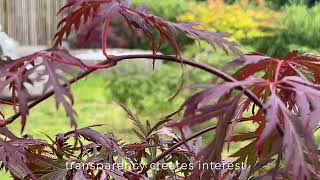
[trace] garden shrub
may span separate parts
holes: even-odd
[[[147,75],[140,73],[129,73],[124,75],[120,72],[114,71],[112,76],[108,78],[106,89],[107,97],[109,101],[112,101],[111,97],[118,99],[123,103],[128,105],[134,112],[144,116],[156,115],[160,112],[162,113],[168,112],[181,104],[183,99],[190,95],[189,86],[193,84],[199,84],[208,82],[212,77],[210,74],[200,71],[192,69],[186,67],[184,70],[184,88],[181,94],[171,101],[170,98],[174,96],[174,92],[178,90],[181,79],[181,75],[182,71],[177,71],[180,67],[176,65],[165,63],[159,69]]]
[[[258,38],[251,41],[254,46],[256,50],[273,56],[280,57],[290,51],[299,47],[306,52],[319,52],[320,35],[318,32],[320,28],[320,15],[319,13],[320,9],[320,5],[317,5],[311,8],[301,5],[292,5],[284,8],[285,12],[283,16],[282,16],[277,20],[278,26],[282,26],[278,33],[273,36]]]
[[[315,5],[320,0],[263,0],[264,5],[265,5],[273,9],[277,9],[278,10],[285,6],[296,5],[305,5],[309,7],[311,7]]]
[[[191,9],[189,8],[191,7],[187,6],[190,1],[191,0],[186,0],[162,1],[155,2],[154,0],[134,0],[132,5],[136,7],[143,6],[147,7],[150,12],[151,13],[157,16],[160,16],[164,18],[169,20],[176,21],[178,16],[179,16],[184,13],[185,13]]]
[[[207,29],[219,32],[224,32],[229,34],[234,40],[240,41],[244,39],[248,39],[265,36],[270,34],[270,31],[267,31],[267,29],[272,29],[276,27],[273,23],[273,19],[278,15],[276,13],[269,10],[265,8],[259,7],[250,6],[250,4],[241,4],[237,3],[229,5],[221,1],[217,1],[217,2],[211,5],[204,3],[199,5],[194,3],[190,3],[188,7],[192,10],[178,17],[178,20],[182,22],[196,21],[203,25]]]

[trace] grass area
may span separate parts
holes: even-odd
[[[113,133],[117,137],[127,142],[132,142],[136,140],[131,131],[132,125],[123,110],[116,103],[107,101],[106,95],[107,96],[105,91],[106,85],[106,80],[103,76],[94,75],[78,82],[72,88],[75,98],[75,109],[78,114],[78,127],[84,127],[99,124],[107,124],[104,126],[94,128],[100,132]],[[24,134],[29,134],[37,138],[46,139],[43,133],[44,133],[52,137],[59,133],[71,130],[69,119],[66,117],[63,108],[57,111],[55,107],[54,99],[50,97],[50,99],[42,103],[30,111],[30,116],[29,116]],[[21,129],[20,120],[18,120],[9,126],[10,129],[19,134]],[[0,170],[0,175],[2,180],[10,179],[10,175]],[[13,113],[8,107],[1,107],[1,110],[7,113]]]
[[[130,130],[132,126],[126,115],[120,107],[115,102],[108,102],[105,90],[105,77],[95,75],[80,81],[72,87],[72,91],[75,97],[75,109],[78,114],[78,127],[84,127],[99,124],[107,124],[104,126],[95,128],[101,132],[107,132],[114,133],[121,138],[128,141],[133,141],[132,137],[127,134],[131,134]],[[26,128],[24,132],[25,134],[29,134],[39,138],[44,138],[43,133],[53,136],[58,133],[70,130],[70,122],[62,108],[57,111],[55,107],[54,99],[51,98],[43,103],[31,110],[28,119]],[[8,127],[18,134],[20,131],[20,121],[18,120]],[[4,108],[5,112],[10,113],[11,110]]]
[[[94,74],[72,85],[72,90],[75,101],[74,108],[78,116],[77,122],[79,128],[100,124],[106,124],[103,126],[93,128],[103,133],[113,133],[116,137],[128,142],[133,142],[138,139],[132,134],[134,134],[131,130],[133,126],[130,119],[128,119],[127,115],[121,107],[115,102],[111,100],[114,98],[107,89],[109,79],[104,76]],[[57,110],[55,106],[55,99],[52,97],[30,110],[25,129],[23,134],[28,134],[33,136],[36,138],[46,138],[44,133],[52,137],[59,133],[65,132],[71,130],[70,121],[66,115],[63,108]],[[152,124],[156,124],[158,119],[162,116],[165,116],[176,109],[172,109],[168,110],[168,108],[160,106],[156,109],[147,109],[137,115],[143,123],[148,119]],[[8,126],[15,133],[20,134],[21,128],[20,119],[17,119],[16,121]],[[11,108],[7,106],[0,106],[1,111],[8,117],[14,113]],[[176,89],[174,88],[168,97],[162,97],[158,102],[164,101],[163,103],[168,106],[171,104],[167,100],[169,99]],[[145,96],[158,96],[158,92],[156,92]],[[132,91],[136,91],[138,89],[132,86]],[[144,97],[149,100],[153,97]],[[176,76],[179,77],[180,74]]]

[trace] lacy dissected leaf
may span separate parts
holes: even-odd
[[[194,38],[206,41],[214,48],[218,47],[223,49],[226,53],[231,52],[236,53],[234,54],[242,55],[242,54],[239,48],[239,44],[235,42],[226,40],[230,37],[230,36],[224,33],[211,32],[209,31],[201,30],[201,25],[196,23],[173,23],[167,22],[169,23],[176,28],[184,32],[190,36]]]
[[[320,106],[318,103],[320,99],[320,86],[313,84],[307,80],[305,80],[299,77],[295,77],[291,76],[289,77],[283,78],[282,83],[290,86],[292,91],[296,93],[296,97],[297,113],[298,114],[302,124],[303,125],[306,132],[310,132],[314,131],[317,127],[319,123],[319,118]]]
[[[210,155],[203,160],[205,160],[209,159],[210,162],[214,162],[221,163],[223,159],[222,158],[223,146],[224,148],[225,141],[229,127],[230,122],[234,119],[238,118],[236,113],[239,102],[241,95],[237,96],[234,100],[233,98],[232,104],[228,107],[226,108],[226,112],[222,115],[220,117],[218,121],[214,140],[213,141],[213,147],[212,151],[208,153]],[[211,175],[209,175],[213,172],[208,172],[204,174],[205,179],[207,177],[211,177]]]
[[[191,126],[202,123],[211,119],[215,117],[218,117],[224,114],[225,112],[225,108],[229,107],[232,104],[229,102],[223,102],[223,103],[212,105],[208,105],[197,109],[197,111],[196,115],[188,116],[187,116],[178,122],[174,123],[171,123],[166,126],[171,127],[181,128],[185,126]]]
[[[39,178],[41,180],[57,180],[66,179],[67,175],[69,170],[65,169],[58,169],[54,171],[44,175]]]
[[[49,153],[47,154],[41,153],[43,154],[36,154],[32,153],[28,158],[29,158],[28,165],[32,171],[38,178],[38,179],[45,180],[49,179],[54,180],[63,179],[67,179],[67,175],[70,170],[71,169],[66,168],[66,164],[62,161],[60,162],[55,159],[51,157]],[[45,152],[47,151],[42,151]]]
[[[10,140],[5,141],[1,140],[0,142],[1,160],[2,164],[1,168],[6,168],[4,169],[9,170],[12,176],[19,179],[30,178],[35,179],[44,176],[48,179],[48,177],[54,178],[56,176],[62,177],[62,175],[58,175],[58,173],[62,173],[63,170],[67,171],[64,164],[60,164],[51,158],[51,154],[43,154],[47,152],[45,148],[49,146],[45,141],[34,139],[31,136],[25,135],[23,137],[19,137],[10,138]],[[56,174],[53,172],[57,171]],[[7,132],[3,134],[8,134]]]
[[[95,1],[86,0],[75,1],[71,0],[59,11],[66,14],[64,18],[60,22],[58,26],[59,30],[55,36],[55,47],[57,47],[61,44],[64,37],[68,37],[73,27],[77,31],[82,24],[89,23],[90,20],[97,25],[99,22],[105,26],[101,35],[102,43],[102,50],[107,57],[106,49],[107,47],[107,38],[110,25],[111,25],[112,17],[122,17],[128,24],[130,28],[144,32],[149,38],[154,54],[160,49],[164,40],[166,40],[176,52],[178,54],[180,54],[178,44],[175,39],[175,31],[179,30],[184,32],[192,37],[206,41],[213,46],[222,48],[227,52],[232,52],[237,54],[241,54],[237,43],[233,42],[227,40],[229,36],[225,34],[201,30],[197,24],[193,23],[175,23],[167,21],[155,16],[148,14],[144,11],[139,9],[132,9],[127,5],[131,3],[124,3],[124,1],[118,0]],[[161,38],[159,43],[155,43],[155,32],[159,33]]]
[[[259,98],[265,101],[271,95],[269,87],[272,86],[280,90],[277,93],[284,104],[288,104],[288,108],[291,110],[294,110],[297,99],[296,100],[297,95],[295,90],[292,87],[294,82],[290,81],[287,84],[283,79],[288,77],[292,77],[299,78],[300,89],[304,89],[309,91],[313,90],[310,87],[314,87],[313,83],[318,83],[319,75],[319,57],[314,55],[302,54],[297,51],[292,51],[282,58],[272,58],[264,55],[260,53],[252,53],[244,55],[242,58],[235,60],[235,63],[239,64],[239,62],[244,65],[233,75],[237,80],[243,80],[249,77],[261,78],[265,80],[265,83],[259,85],[257,84],[252,87],[251,91]],[[249,99],[246,105],[248,109],[251,102]],[[302,107],[300,105],[300,110]],[[308,89],[307,86],[310,86]],[[301,85],[305,85],[304,87]],[[300,98],[301,96],[297,97]],[[316,98],[315,96],[312,97]]]
[[[145,139],[145,138],[148,134],[147,130],[146,129],[142,124],[138,117],[136,117],[132,111],[126,106],[124,104],[117,100],[114,101],[127,113],[127,114],[130,120],[132,120],[133,125],[137,127],[138,129],[139,130],[133,129],[134,133],[136,133],[136,136],[137,134],[139,138],[144,139]]]
[[[312,81],[319,83],[320,61],[320,56],[316,54],[301,54],[298,50],[290,52],[282,58],[273,58],[256,52],[243,55],[231,63],[232,64],[240,65],[239,64],[243,65],[234,75],[235,78],[239,80],[245,79],[250,76],[259,75],[257,74],[264,71],[264,78],[272,81],[277,78],[279,80],[287,76],[298,76],[302,78],[308,77],[311,72],[313,77]],[[275,73],[277,68],[279,68],[278,77],[275,77]]]
[[[21,111],[22,119],[21,123],[22,125],[22,129],[23,131],[28,112],[27,103],[28,98],[30,97],[26,89],[25,85],[28,84],[32,84],[32,82],[29,77],[29,75],[33,73],[35,69],[33,68],[27,68],[27,65],[33,63],[34,55],[30,55],[16,60],[11,60],[13,59],[9,58],[8,57],[6,61],[1,60],[0,73],[0,92],[3,92],[5,88],[10,88],[12,97],[12,104],[14,108],[15,111],[19,111],[16,109],[19,108],[20,113]]]
[[[173,127],[179,127],[190,126],[202,123],[211,119],[214,117],[218,117],[223,114],[226,113],[226,109],[232,105],[232,100],[222,101],[218,101],[227,94],[231,92],[234,88],[242,86],[243,87],[251,86],[252,84],[259,83],[261,80],[245,80],[247,81],[229,82],[218,85],[198,86],[206,89],[199,92],[187,99],[181,107],[180,110],[184,109],[183,119],[176,123],[171,123],[166,126]]]
[[[303,125],[303,119],[301,119],[288,110],[279,97],[274,94],[272,94],[269,98],[266,104],[266,116],[267,124],[263,131],[258,140],[257,144],[258,148],[264,140],[279,131],[279,127],[283,134],[283,138],[282,147],[284,150],[284,155],[286,159],[287,169],[292,173],[292,177],[297,177],[297,179],[309,178],[310,174],[316,171],[319,167],[319,161],[317,157],[317,147],[314,138],[313,131],[306,131],[306,129]],[[310,167],[307,163],[306,157],[312,159]]]
[[[249,144],[243,147],[238,150],[233,154],[229,157],[235,157],[237,158],[236,163],[245,163],[249,166],[252,171],[258,166],[265,163],[265,161],[269,162],[269,160],[279,153],[280,153],[282,142],[281,144],[282,139],[277,137],[278,136],[273,136],[266,140],[263,145],[264,152],[257,156],[258,152],[259,151],[255,148],[257,141],[255,140],[251,141]]]
[[[275,69],[276,64],[275,60],[271,59],[265,59],[253,64],[248,64],[238,70],[233,76],[238,80],[243,80],[249,78],[247,77],[255,76],[257,73],[262,72],[266,72],[271,73],[269,71],[273,68]],[[268,77],[269,74],[266,73],[264,77],[271,78],[273,77]]]
[[[287,168],[289,172],[295,180],[296,179],[310,179],[310,172],[315,171],[313,170],[308,169],[308,165],[306,164],[306,160],[305,158],[303,141],[301,137],[297,131],[296,126],[295,128],[290,120],[291,119],[285,119],[284,124],[285,131],[284,129],[283,145],[284,149],[285,149],[284,154],[287,161]]]
[[[77,10],[74,10],[76,9],[71,7],[77,7],[83,5],[81,4],[86,4],[86,1],[82,0],[78,1],[74,0],[70,0],[66,5],[61,8],[60,12],[66,13],[70,13],[70,15],[64,18],[59,22],[58,27],[58,28],[63,25],[59,32],[57,32],[55,36],[56,40],[56,42],[55,46],[60,45],[56,43],[61,43],[65,35],[68,37],[71,32],[73,25],[78,30],[81,24],[82,23],[86,23],[91,15],[93,17],[99,8],[100,4],[99,2],[95,3],[96,2],[91,1],[90,6],[83,6]],[[109,3],[113,0],[108,0],[110,1],[104,1],[108,3]]]
[[[42,51],[14,60],[10,58],[6,60],[1,60],[0,71],[1,78],[0,79],[0,93],[6,88],[9,88],[11,93],[11,103],[15,111],[21,113],[21,131],[23,131],[25,127],[27,116],[29,112],[29,103],[33,98],[28,90],[30,86],[34,86],[37,81],[44,81],[44,92],[47,92],[52,89],[56,97],[57,107],[62,104],[66,110],[67,114],[70,118],[73,126],[75,126],[75,114],[72,108],[73,98],[69,88],[68,77],[75,77],[81,70],[91,68],[86,65],[80,60],[74,57],[65,50],[56,49],[54,50]],[[98,67],[90,67],[94,69]]]
[[[254,163],[262,161],[279,153],[280,146],[282,148],[285,159],[287,171],[291,177],[296,177],[302,179],[314,176],[319,167],[319,161],[317,155],[318,150],[315,141],[314,132],[319,123],[319,107],[320,87],[317,83],[319,78],[319,55],[302,54],[297,51],[292,51],[282,58],[272,58],[259,53],[252,53],[244,55],[238,59],[231,63],[231,65],[243,65],[233,76],[241,82],[249,78],[253,79],[258,78],[263,80],[251,84],[248,88],[260,99],[265,103],[264,107],[259,109],[252,103],[251,99],[245,100],[244,105],[237,108],[243,108],[240,114],[251,108],[252,116],[244,118],[240,116],[240,121],[250,121],[260,124],[255,132],[239,135],[231,136],[230,141],[242,141],[250,139],[256,139],[256,151],[260,154],[258,160],[256,155],[252,155],[250,162]],[[201,91],[188,100],[184,105],[186,108],[186,113],[196,117],[202,115],[198,111],[201,99],[205,99],[210,103],[210,96]],[[276,137],[281,141],[277,143],[269,140]],[[248,156],[238,154],[240,159],[245,160]],[[234,98],[233,94],[229,93],[227,99]],[[212,146],[208,146],[207,150],[211,150],[215,147],[212,143]],[[223,90],[219,90],[215,95],[223,92]],[[304,173],[297,174],[300,170]],[[254,156],[256,160],[252,160]],[[213,113],[215,111],[208,111]]]
[[[255,144],[256,142],[254,141],[252,142],[238,150],[238,151],[231,155],[230,157],[237,157],[239,158],[235,161],[238,162],[245,162],[246,164],[251,166],[255,164],[257,159],[256,154]]]
[[[34,179],[36,179],[35,175],[33,174],[27,166],[25,160],[26,162],[26,158],[25,151],[18,148],[5,141],[0,140],[0,158],[2,163],[4,167],[12,172],[15,176],[20,178],[22,179],[28,176]],[[22,171],[22,175],[21,173]]]
[[[60,104],[62,104],[66,112],[68,117],[70,118],[72,127],[76,127],[76,114],[72,107],[72,105],[74,101],[73,96],[70,91],[70,85],[64,86],[63,84],[68,82],[63,75],[58,72],[57,73],[58,68],[56,63],[48,61],[44,61],[43,63],[47,72],[49,76],[47,83],[45,85],[44,91],[46,92],[50,88],[52,88],[54,92],[55,96],[56,103],[56,107],[59,108]]]
[[[143,180],[147,180],[150,179],[140,174],[133,172],[125,172],[125,177],[128,179],[132,179]]]
[[[102,134],[90,128],[83,128],[79,129],[65,133],[66,134],[63,134],[68,136],[72,134],[75,136],[81,136],[87,140],[95,143],[107,149],[112,152],[115,151],[119,154],[123,154],[122,150],[116,139],[111,135],[106,134]]]
[[[253,52],[255,53],[249,53],[242,56],[235,60],[234,62],[238,61],[239,65],[240,63],[244,65],[253,64],[259,63],[260,61],[268,59],[272,59],[272,58],[261,53]]]
[[[237,111],[236,113],[238,107],[241,94],[240,94],[230,101],[228,106],[224,107],[223,108],[224,113],[219,114],[218,119],[218,123],[216,127],[215,137],[213,141],[205,148],[200,151],[198,155],[199,161],[208,163],[212,162],[221,163],[223,159],[222,158],[222,152],[225,142],[229,125],[232,121],[234,119],[238,118]],[[214,171],[206,169],[202,169],[199,167],[195,167],[189,179],[199,178],[201,179],[222,178],[222,174],[220,174],[220,171]]]
[[[6,127],[0,127],[0,134],[12,140],[18,139],[18,137],[11,131]]]
[[[268,99],[265,105],[266,113],[266,118],[267,124],[259,138],[258,143],[257,141],[258,146],[268,137],[276,132],[277,132],[277,127],[282,127],[281,123],[283,123],[283,122],[282,118],[280,121],[280,116],[282,112],[281,110],[286,110],[286,109],[283,103],[276,94],[272,94]]]
[[[253,139],[257,137],[257,134],[254,132],[250,132],[248,133],[244,133],[237,135],[231,137],[230,140],[231,141],[236,142],[248,140]]]
[[[108,175],[116,180],[127,180],[127,178],[125,178],[124,174],[125,173],[118,169],[113,169],[111,170],[107,170],[105,171],[107,175]]]
[[[73,180],[87,180],[86,176],[85,175],[83,170],[81,169],[80,169],[76,171],[73,177]]]

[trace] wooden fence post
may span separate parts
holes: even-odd
[[[59,17],[56,13],[57,13],[58,8],[62,6],[67,0],[0,0],[0,23],[2,26],[4,31],[11,37],[17,41],[22,45],[46,45],[50,46],[52,43],[52,39],[54,35]]]

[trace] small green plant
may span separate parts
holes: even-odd
[[[164,64],[161,66],[161,70],[156,70],[147,76],[142,73],[130,73],[125,75],[119,76],[119,73],[115,72],[112,77],[108,79],[106,88],[107,94],[110,94],[113,98],[117,99],[123,103],[128,105],[134,112],[145,115],[155,115],[159,110],[163,113],[168,112],[173,108],[179,105],[182,101],[181,97],[177,98],[173,101],[169,101],[170,97],[174,95],[174,91],[178,89],[180,80],[181,72],[175,70],[180,67],[168,64]]]

